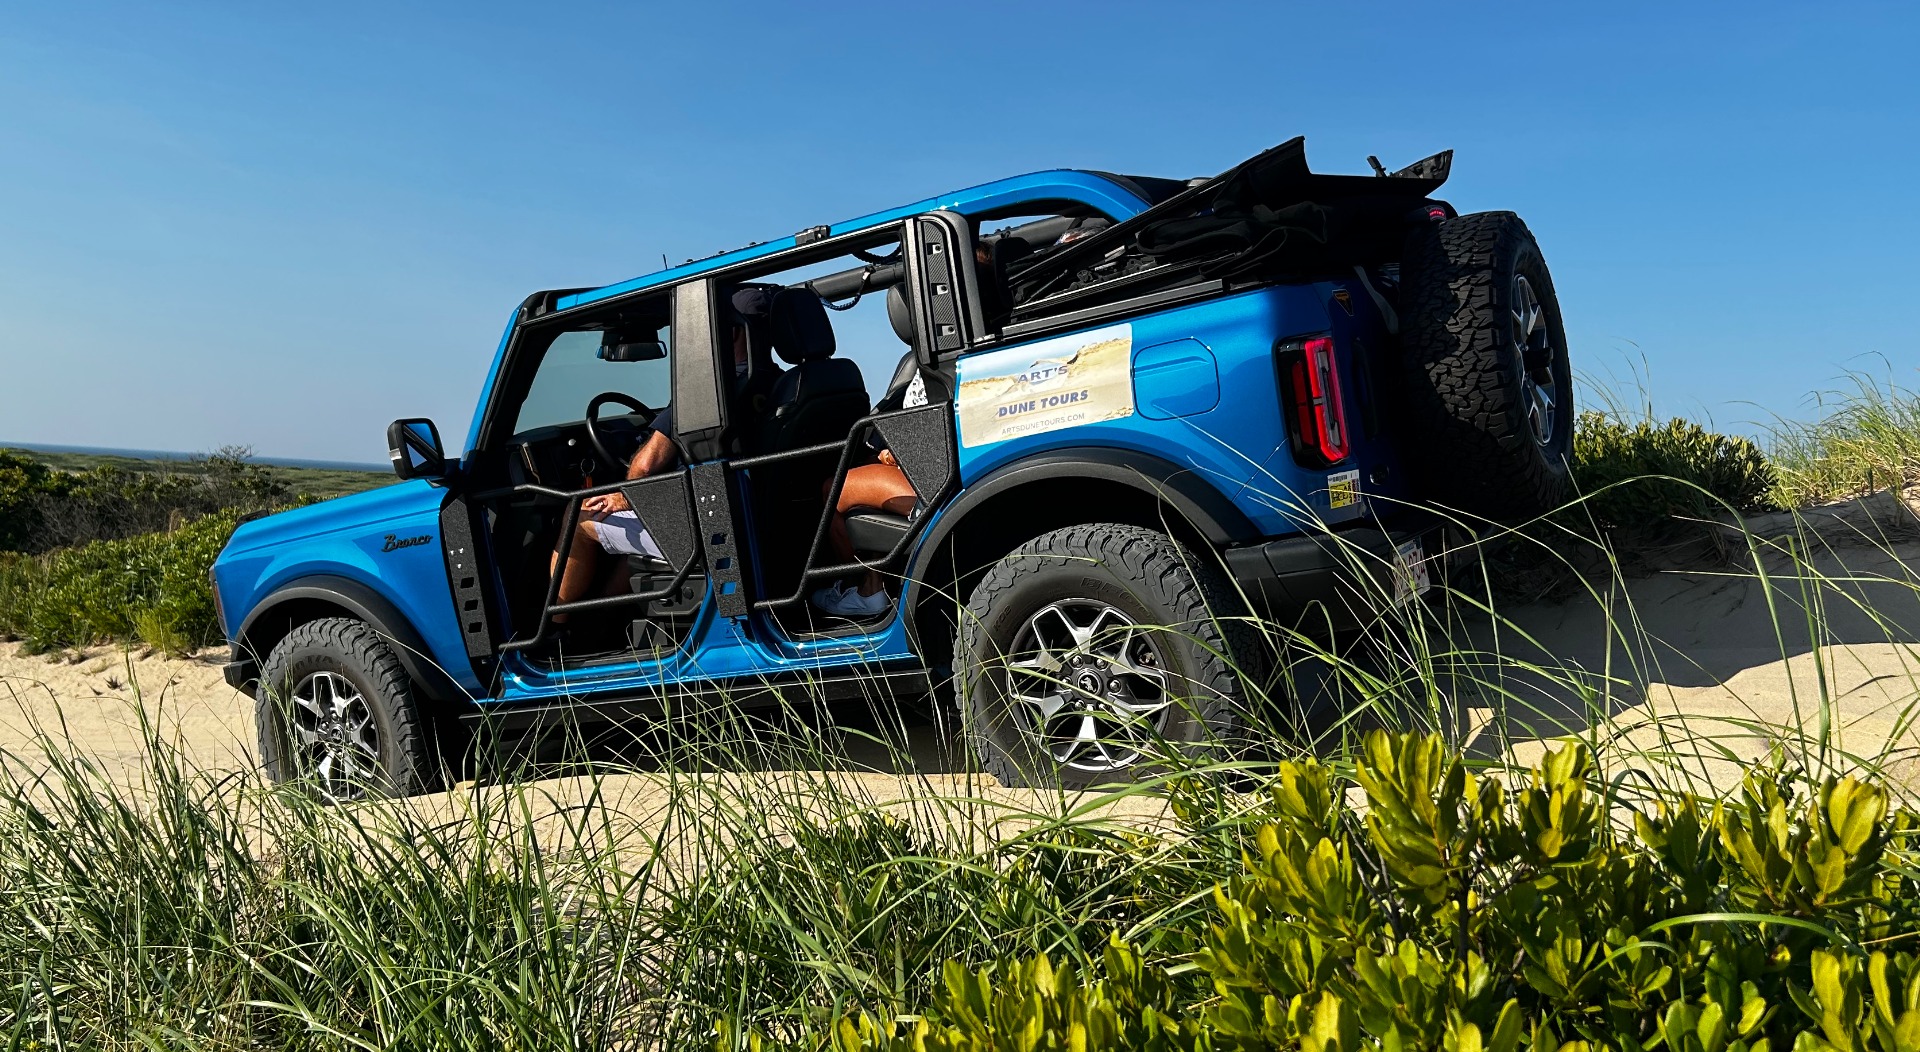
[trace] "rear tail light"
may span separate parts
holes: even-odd
[[[1296,460],[1313,467],[1328,467],[1344,461],[1350,453],[1349,433],[1334,342],[1330,337],[1320,336],[1283,342],[1278,349],[1283,391],[1287,401],[1289,433]]]

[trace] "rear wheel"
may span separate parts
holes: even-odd
[[[325,618],[299,625],[275,646],[264,665],[256,699],[256,721],[263,764],[274,783],[302,782],[329,799],[344,800],[427,792],[437,784],[427,722],[414,699],[411,682],[390,648],[370,626],[352,618]]]
[[[1568,352],[1557,296],[1537,243],[1521,219],[1511,212],[1485,212],[1458,217],[1417,231],[1409,241],[1402,269],[1402,340],[1407,368],[1408,407],[1415,432],[1409,445],[1427,497],[1436,503],[1499,522],[1512,523],[1540,515],[1565,502],[1571,491],[1570,466],[1574,413]]]
[[[1006,785],[1079,787],[1138,779],[1174,754],[1201,755],[1211,746],[1232,746],[1245,741],[1247,698],[1235,657],[1247,660],[1255,649],[1243,641],[1249,626],[1232,616],[1237,608],[1223,577],[1165,534],[1121,524],[1088,524],[1053,531],[1025,544],[994,566],[973,592],[955,642],[960,701],[970,739],[984,768]]]

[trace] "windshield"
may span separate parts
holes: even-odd
[[[599,359],[603,333],[599,329],[562,332],[546,351],[512,428],[516,439],[536,429],[582,421],[587,403],[597,394],[612,391],[628,394],[655,411],[667,408],[671,398],[670,356],[641,362],[610,362]],[[668,338],[668,332],[663,328],[658,335],[663,344]]]

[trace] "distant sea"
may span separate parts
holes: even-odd
[[[41,452],[108,455],[148,460],[188,460],[205,454],[168,451],[62,445],[0,441],[0,448],[15,448]],[[264,465],[348,471],[389,472],[391,468],[389,464],[368,462],[352,462],[257,455],[251,459]]]

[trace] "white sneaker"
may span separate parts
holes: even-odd
[[[822,611],[832,615],[850,618],[869,618],[885,612],[891,607],[891,600],[884,591],[878,591],[869,596],[861,596],[855,588],[849,587],[843,582],[837,582],[830,586],[816,591],[811,598],[811,602]]]

